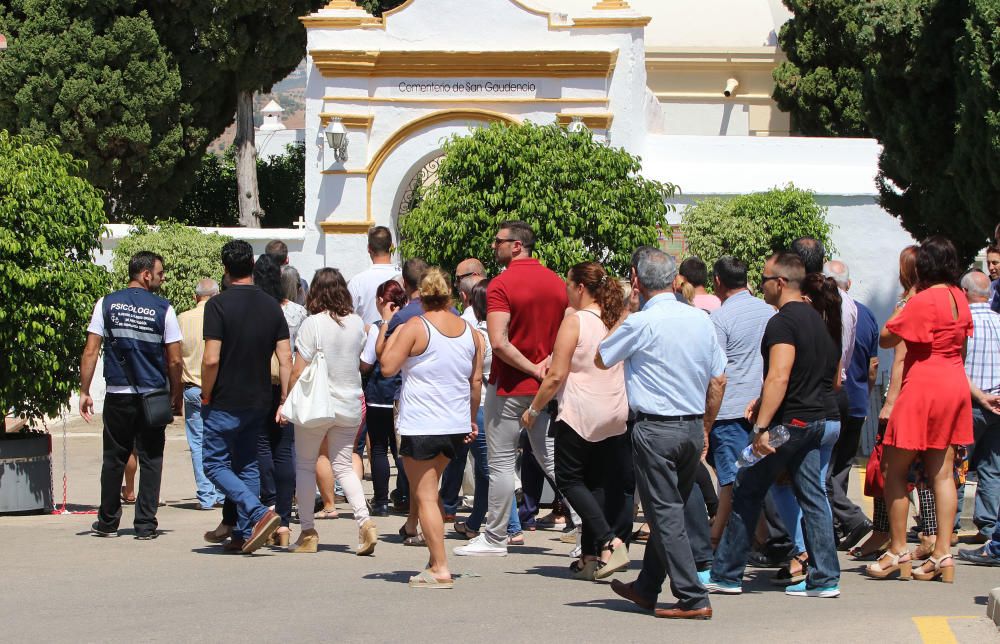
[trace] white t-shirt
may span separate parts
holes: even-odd
[[[377,339],[379,335],[379,327],[373,323],[369,327],[365,343],[360,356],[360,360],[365,363],[371,365],[375,365],[377,361],[376,347]]]
[[[299,328],[296,343],[296,350],[301,357],[308,361],[313,359],[317,346],[321,347],[326,361],[331,395],[342,401],[357,401],[357,418],[361,416],[362,383],[359,368],[359,357],[366,340],[364,324],[359,316],[351,314],[340,319],[342,326],[327,313],[320,313],[308,317]]]
[[[352,299],[355,313],[361,317],[366,326],[381,318],[376,305],[376,292],[379,286],[388,280],[398,278],[401,274],[399,267],[392,264],[375,264],[370,268],[353,277],[348,284],[348,289]]]
[[[175,311],[172,306],[168,306],[165,319],[164,344],[179,342],[183,339]],[[103,337],[105,333],[104,317],[102,308],[103,298],[99,298],[95,305],[87,331]],[[106,392],[110,394],[124,394],[145,393],[156,390],[155,388],[145,387],[140,387],[138,392],[130,385],[124,386],[107,386]]]
[[[298,330],[303,322],[309,315],[305,307],[290,300],[281,306],[289,329],[291,347],[294,348]]]
[[[461,317],[473,327],[477,326],[479,322],[476,317],[472,305],[466,306],[466,307],[461,315]]]

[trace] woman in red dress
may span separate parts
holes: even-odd
[[[951,241],[935,235],[920,244],[917,256],[918,292],[910,298],[905,307],[898,307],[881,332],[880,347],[890,349],[905,341],[906,350],[901,391],[892,410],[884,438],[885,496],[890,522],[890,546],[884,556],[866,569],[869,576],[883,578],[898,571],[900,578],[909,578],[912,565],[906,546],[907,498],[907,477],[912,463],[919,455],[935,495],[938,532],[933,555],[911,572],[916,579],[954,581],[954,565],[949,550],[957,504],[957,495],[953,475],[955,446],[969,444],[973,441],[970,389],[964,366],[967,337],[972,335],[973,324],[966,296],[957,286],[959,267],[956,250]]]

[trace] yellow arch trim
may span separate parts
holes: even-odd
[[[411,133],[434,124],[461,119],[471,119],[490,122],[504,122],[510,124],[518,124],[519,120],[509,115],[490,110],[467,108],[466,109],[444,110],[432,113],[409,122],[392,134],[373,157],[368,166],[367,177],[367,221],[373,221],[372,214],[372,188],[378,172],[390,154],[409,137]]]

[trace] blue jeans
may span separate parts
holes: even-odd
[[[484,411],[481,405],[477,414],[477,424],[480,429],[476,439],[469,447],[469,453],[473,455],[475,487],[473,507],[466,520],[467,529],[478,532],[486,515],[488,507],[489,474],[486,437],[484,423]],[[509,536],[522,532],[516,503],[512,504],[507,531]],[[442,481],[442,491],[445,485]],[[446,468],[445,475],[449,472]]]
[[[184,403],[185,428],[192,461],[193,471],[197,489],[196,493],[199,504],[204,509],[210,509],[217,503],[221,503],[225,497],[212,483],[207,477],[204,470],[202,450],[203,436],[202,408],[201,403],[201,387],[190,387],[185,389],[183,395]]]
[[[749,444],[752,427],[750,423],[744,419],[727,419],[714,422],[709,437],[708,463],[715,469],[720,487],[730,485],[734,482],[737,474],[736,462],[740,454]]]
[[[808,571],[807,587],[813,588],[838,585],[840,572],[833,532],[832,516],[824,483],[820,478],[820,454],[825,428],[825,421],[815,421],[802,428],[790,428],[791,438],[773,454],[762,459],[752,466],[740,469],[734,484],[732,512],[714,559],[711,574],[713,580],[736,585],[741,584],[753,536],[762,505],[769,489],[780,474],[787,470],[792,478],[792,484],[802,510],[806,544],[812,565]]]
[[[981,534],[989,537],[998,526],[997,516],[1000,511],[1000,416],[989,412],[985,412],[977,405],[973,405],[974,446],[971,451],[971,459],[970,468],[975,469],[977,477],[977,488],[974,511],[974,523]]]
[[[249,537],[254,524],[261,519],[268,510],[259,499],[260,485],[257,455],[257,443],[259,434],[264,431],[269,409],[220,410],[207,405],[202,411],[204,427],[203,458],[206,475],[236,505],[238,514],[233,536],[245,539]]]
[[[790,483],[774,485],[771,491],[772,499],[786,529],[796,548],[795,555],[806,552],[806,547],[802,524],[802,511]],[[840,434],[840,421],[827,419],[825,423],[824,432],[820,449],[820,481],[826,481],[833,451]]]
[[[987,551],[993,556],[1000,557],[1000,512],[995,521],[995,527],[990,541],[986,547]]]

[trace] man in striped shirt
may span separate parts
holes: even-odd
[[[982,404],[982,399],[1000,394],[1000,315],[992,310],[989,305],[990,281],[984,273],[977,270],[968,272],[961,280],[961,285],[967,296],[974,323],[973,335],[967,345],[966,368],[973,390],[973,419],[975,444],[971,451],[971,467],[976,470],[978,483],[975,502],[974,521],[978,531],[973,543],[987,543],[994,530],[1000,503],[1000,414]]]

